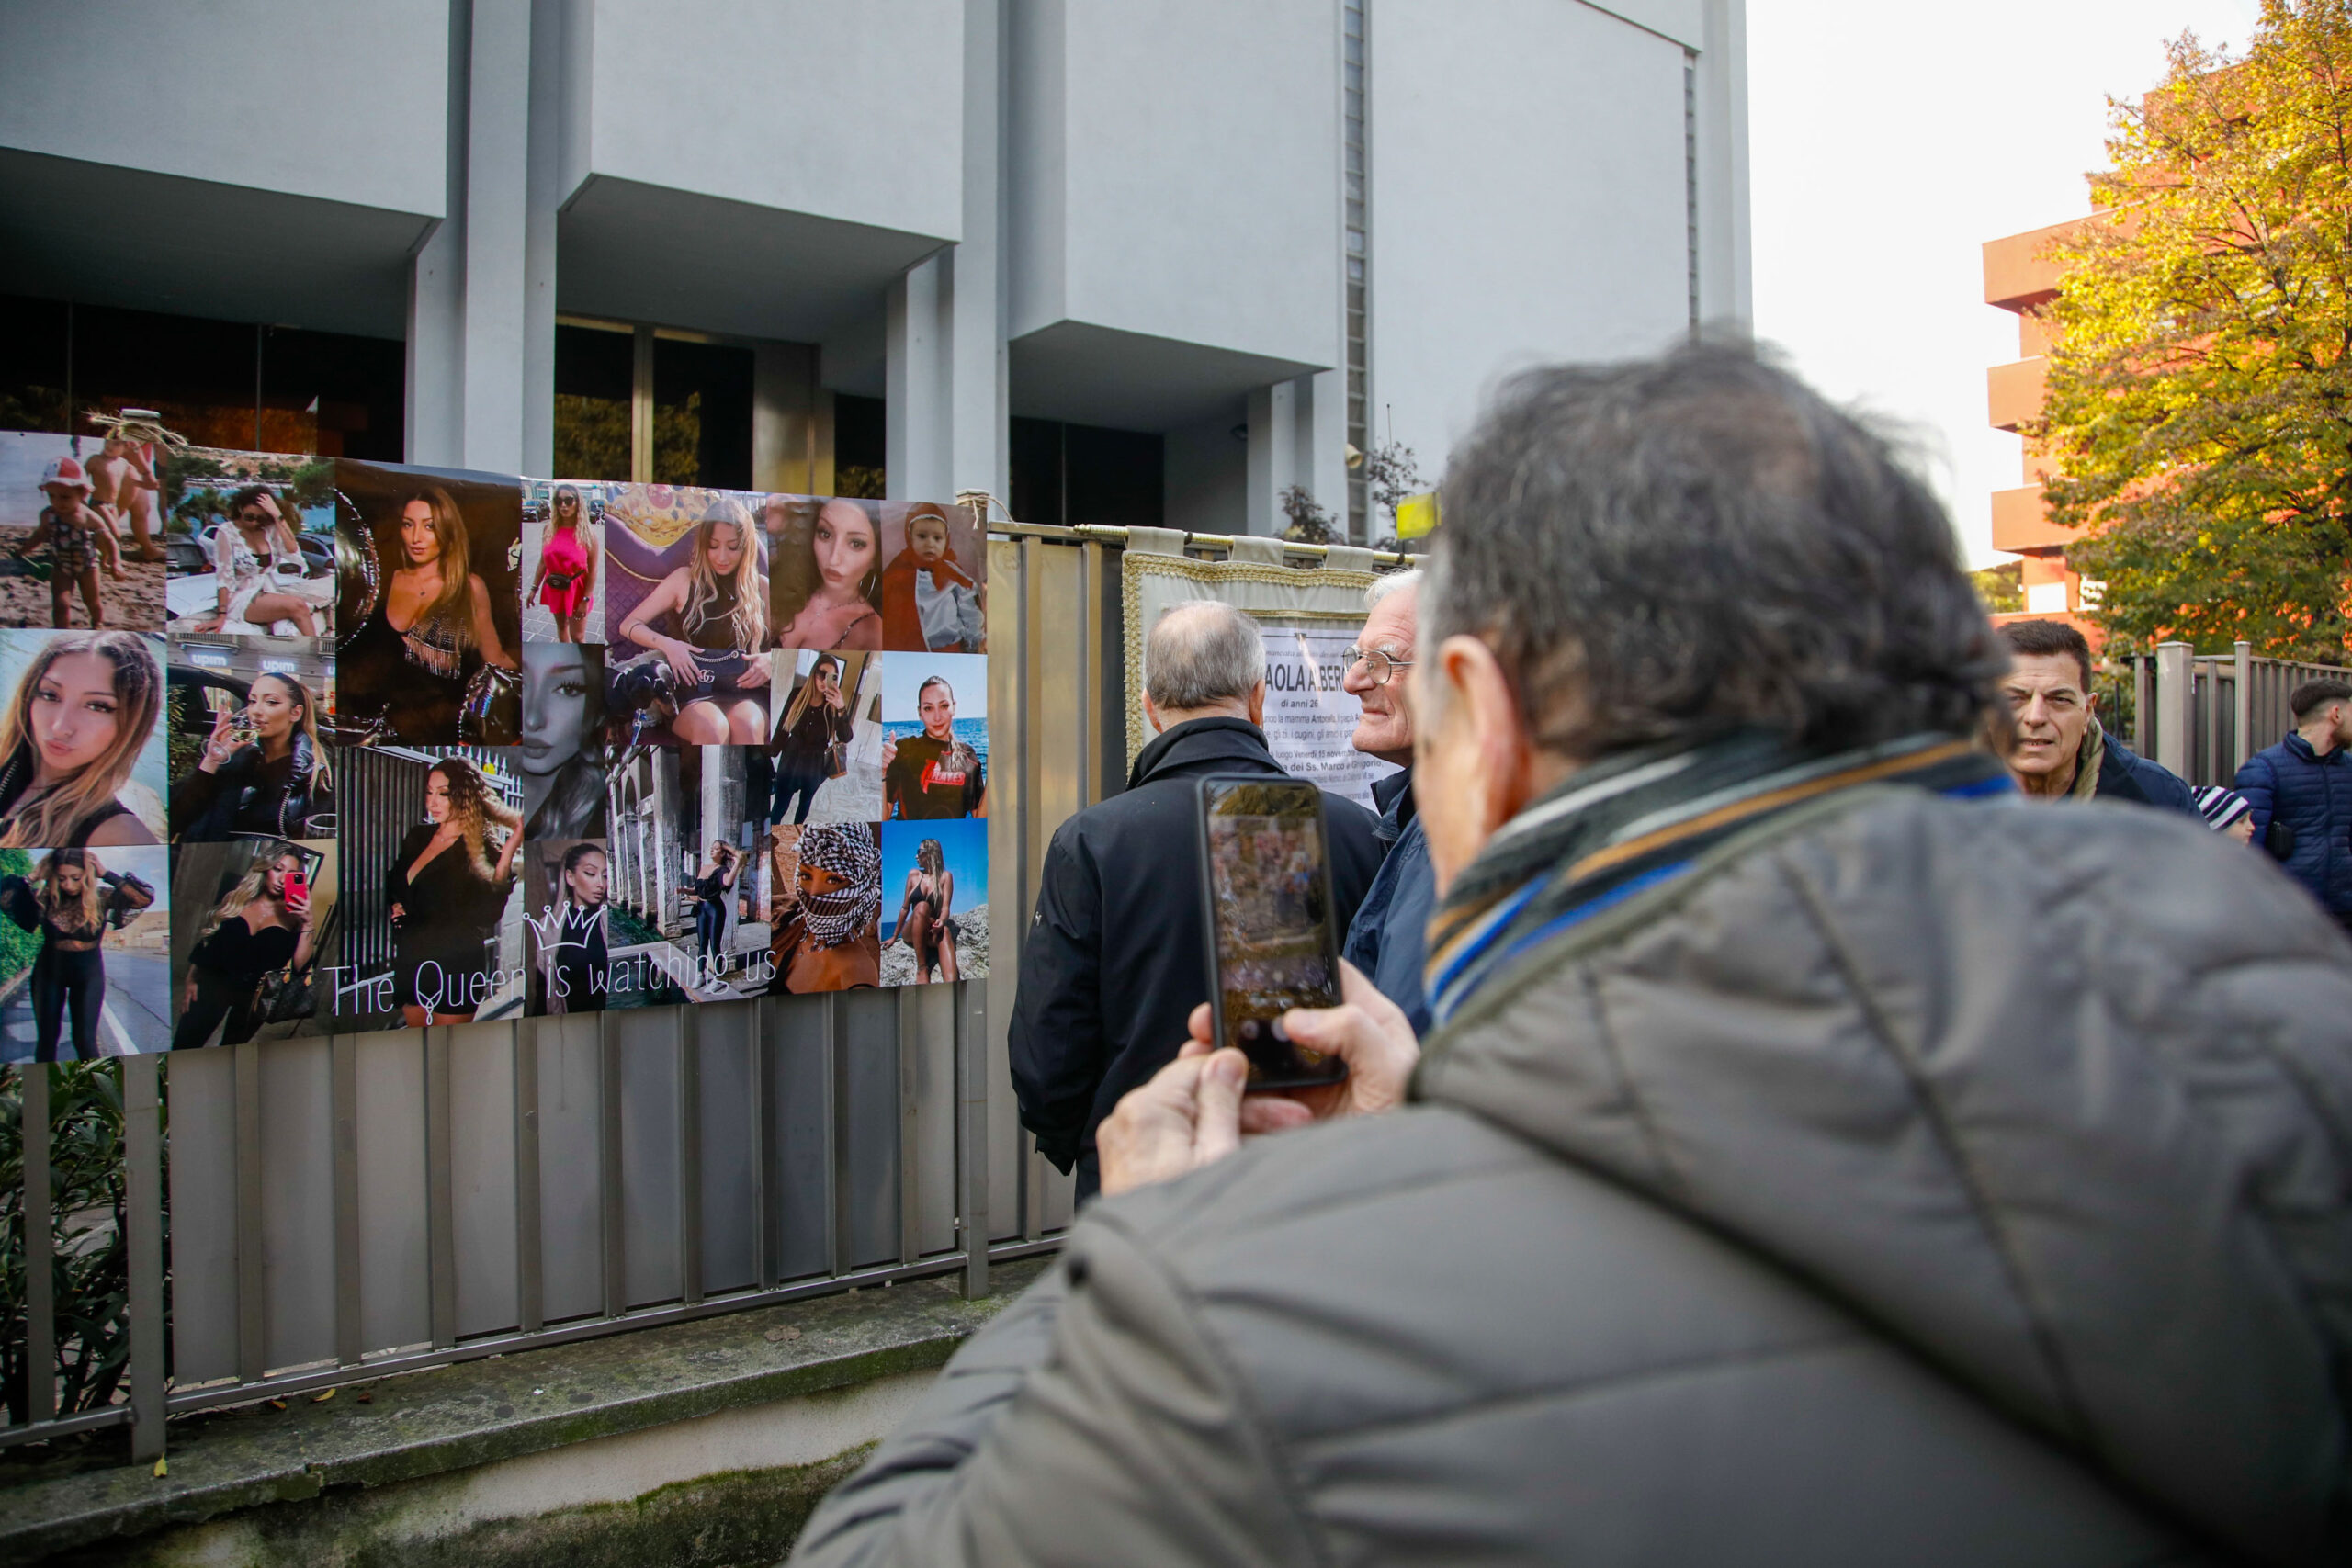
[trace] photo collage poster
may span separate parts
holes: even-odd
[[[125,423],[98,437],[0,432],[0,677],[11,696],[0,730],[0,1061],[58,1060],[285,1037],[976,978],[988,974],[985,540],[968,511],[948,505],[553,479],[184,446],[158,428]]]

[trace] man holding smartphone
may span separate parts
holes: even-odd
[[[1545,368],[1516,377],[1449,461],[1413,675],[1417,787],[1435,877],[1426,1048],[1361,976],[1343,970],[1343,1006],[1285,1018],[1290,1035],[1350,1061],[1341,1084],[1244,1098],[1242,1053],[1193,1041],[1100,1128],[1104,1199],[1077,1219],[1055,1269],[963,1348],[899,1434],[808,1520],[797,1560],[811,1565],[1589,1563],[1864,1565],[2352,1562],[2352,946],[2303,892],[2194,818],[2168,811],[2031,811],[1980,738],[2007,661],[1963,570],[1949,517],[1883,438],[1747,348],[1696,344],[1655,362]]]
[[[1057,829],[1046,854],[1036,908],[1024,942],[1010,1036],[1012,1070],[1023,1122],[1057,1169],[1075,1169],[1081,1203],[1098,1190],[1094,1129],[1120,1099],[1174,1058],[1193,1010],[1209,995],[1197,784],[1215,774],[1286,778],[1260,728],[1265,699],[1263,634],[1251,618],[1221,602],[1203,601],[1172,608],[1150,629],[1145,649],[1146,713],[1157,737],[1138,754],[1125,792],[1077,814]],[[1324,792],[1333,930],[1345,930],[1381,862],[1374,818],[1359,805]]]

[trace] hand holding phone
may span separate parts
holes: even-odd
[[[1309,782],[1263,775],[1204,777],[1199,784],[1198,802],[1214,1042],[1239,1049],[1250,1062],[1248,1091],[1301,1089],[1340,1082],[1349,1074],[1345,1059],[1292,1037],[1282,1020],[1292,1009],[1330,1009],[1341,1001],[1321,791]]]

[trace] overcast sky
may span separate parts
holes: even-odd
[[[2132,97],[2161,79],[2165,40],[2187,29],[2240,51],[2258,10],[2256,0],[1974,0],[1967,6],[1889,4],[1887,0],[1747,0],[1755,316],[1758,335],[1780,345],[1811,380],[1832,395],[1905,421],[1918,430],[1973,565],[2005,559],[1989,549],[1989,492],[2021,484],[2019,440],[1985,425],[1985,369],[2017,355],[2016,318],[1982,302],[1983,242],[2062,220],[2088,209],[2084,174],[2105,164],[2106,95]]]

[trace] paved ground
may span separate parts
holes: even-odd
[[[98,1035],[99,1051],[107,1055],[160,1051],[169,1047],[172,1014],[168,961],[160,954],[112,952],[106,953],[107,987]],[[0,1061],[23,1062],[33,1059],[38,1043],[36,1024],[30,1008],[30,984],[19,987],[0,1013]],[[70,1010],[63,1027],[71,1030]],[[62,1042],[62,1049],[70,1051],[70,1042]]]

